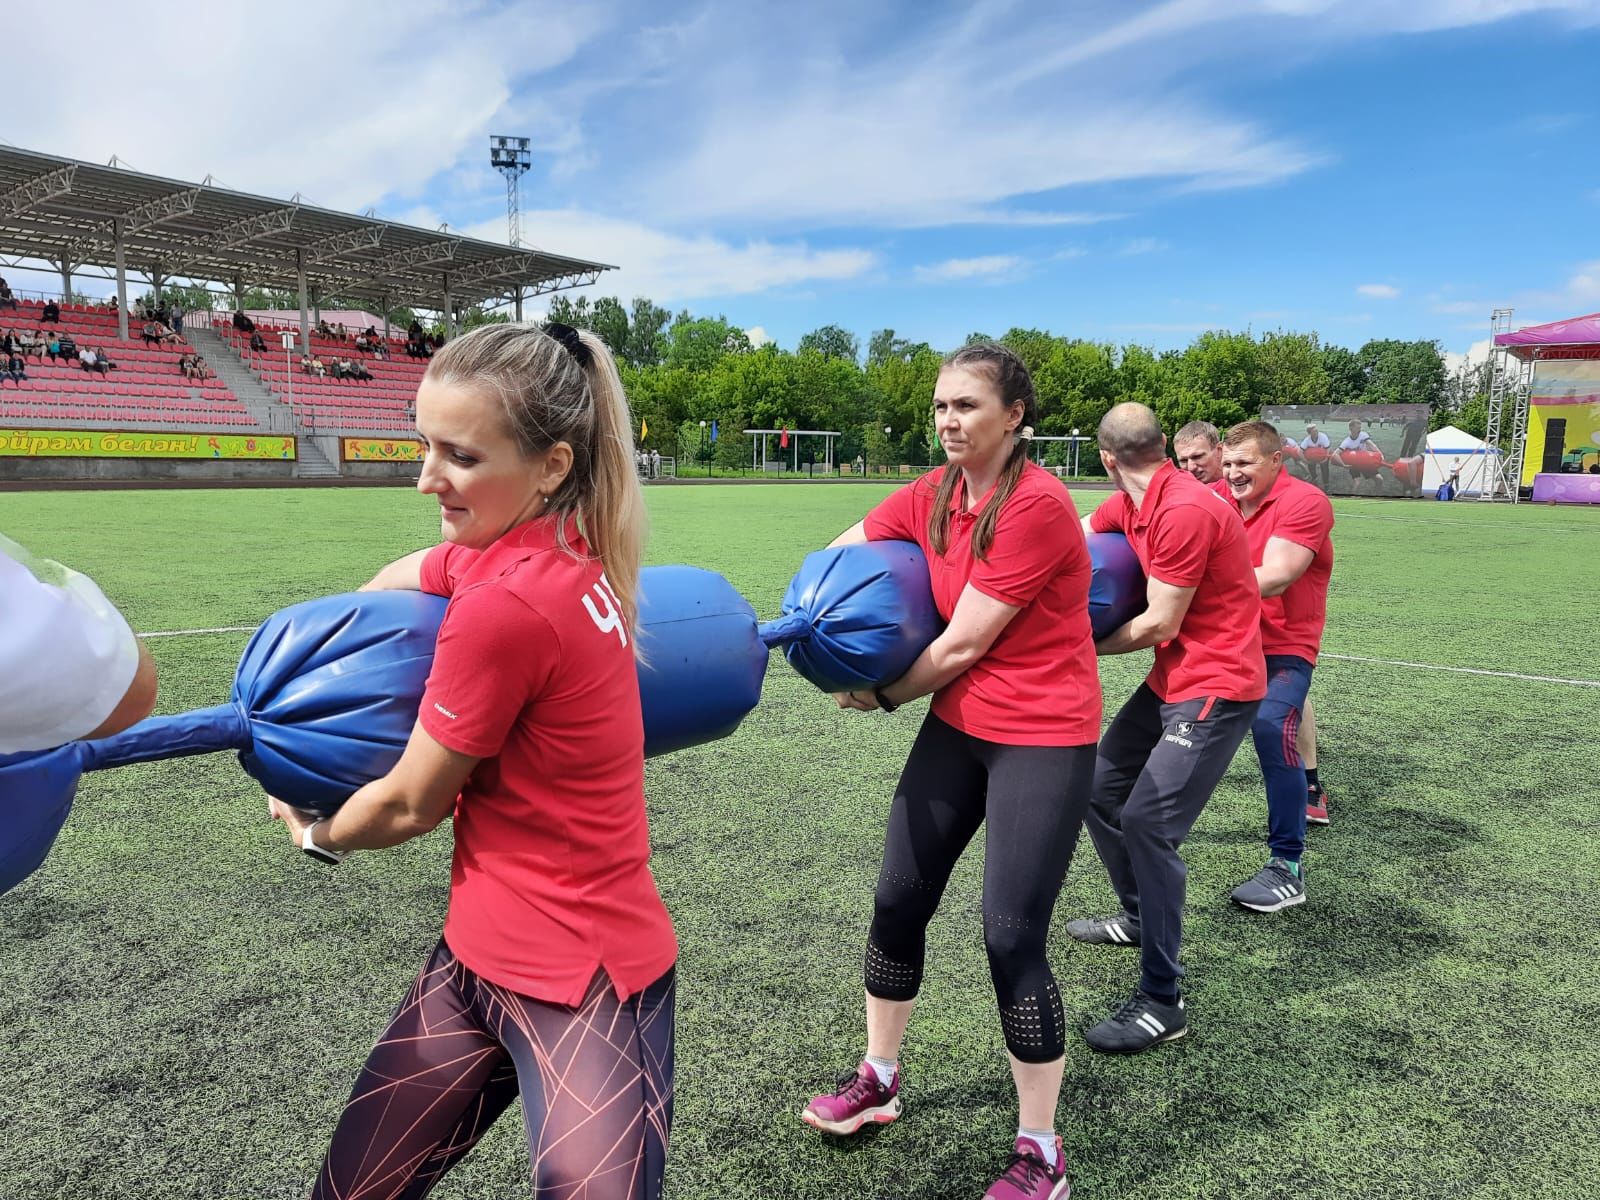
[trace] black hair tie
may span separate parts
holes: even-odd
[[[542,331],[559,342],[586,372],[592,365],[593,359],[590,349],[582,340],[577,329],[569,325],[558,322],[546,322]]]

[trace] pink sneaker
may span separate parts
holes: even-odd
[[[1071,1189],[1065,1174],[1062,1141],[1057,1136],[1055,1149],[1058,1165],[1053,1169],[1046,1164],[1036,1143],[1031,1138],[1017,1137],[1010,1164],[985,1194],[984,1200],[1069,1200]]]
[[[836,1135],[851,1135],[868,1123],[888,1124],[900,1116],[901,1106],[898,1095],[901,1073],[898,1067],[891,1085],[883,1086],[871,1065],[863,1061],[856,1072],[846,1074],[840,1078],[838,1088],[831,1094],[813,1097],[801,1113],[802,1120],[819,1130]]]

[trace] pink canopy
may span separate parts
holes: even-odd
[[[1495,336],[1495,345],[1507,347],[1520,358],[1581,357],[1600,357],[1600,312],[1526,328]]]

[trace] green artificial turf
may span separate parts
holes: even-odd
[[[1135,954],[1070,942],[1064,921],[1114,905],[1091,846],[1082,845],[1059,902],[1050,949],[1071,1028],[1059,1121],[1078,1198],[1469,1198],[1575,1200],[1600,1194],[1600,919],[1597,915],[1600,689],[1328,658],[1313,685],[1334,825],[1311,833],[1308,904],[1269,918],[1231,908],[1225,895],[1264,860],[1264,801],[1252,753],[1242,751],[1187,844],[1190,1038],[1128,1060],[1094,1055],[1075,1034],[1122,1000],[1136,979]],[[93,774],[45,868],[0,901],[0,1200],[302,1196],[366,1051],[439,933],[446,897],[449,831],[327,870],[295,853],[229,755]],[[928,980],[905,1049],[905,1117],[843,1144],[801,1126],[798,1108],[862,1053],[860,958],[890,791],[925,705],[890,715],[841,712],[774,657],[763,703],[733,738],[651,762],[647,773],[658,880],[680,931],[678,1094],[667,1185],[669,1197],[978,1197],[1006,1157],[1016,1114],[981,941],[981,845],[959,865],[930,935]],[[431,503],[400,489],[16,494],[0,496],[0,530],[95,577],[143,632],[253,625],[284,604],[360,584],[382,563],[437,536]],[[1600,514],[1563,509],[1341,500],[1327,650],[1338,654],[1597,680],[1595,589]],[[719,569],[769,617],[801,556],[859,517],[886,488],[867,485],[654,488],[650,559]],[[246,633],[154,639],[165,713],[222,701]],[[433,1195],[453,1200],[526,1196],[521,1123],[510,1113]],[[1148,660],[1142,654],[1102,664],[1108,714],[1132,691]]]

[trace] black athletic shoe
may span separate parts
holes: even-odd
[[[1093,1049],[1108,1053],[1134,1053],[1184,1036],[1188,1029],[1184,1002],[1181,995],[1176,1004],[1170,1005],[1160,1002],[1137,990],[1116,1012],[1087,1031],[1084,1038]]]
[[[1081,942],[1093,944],[1106,944],[1126,946],[1140,946],[1140,924],[1125,911],[1119,911],[1115,916],[1083,918],[1068,922],[1066,928],[1070,936]]]

